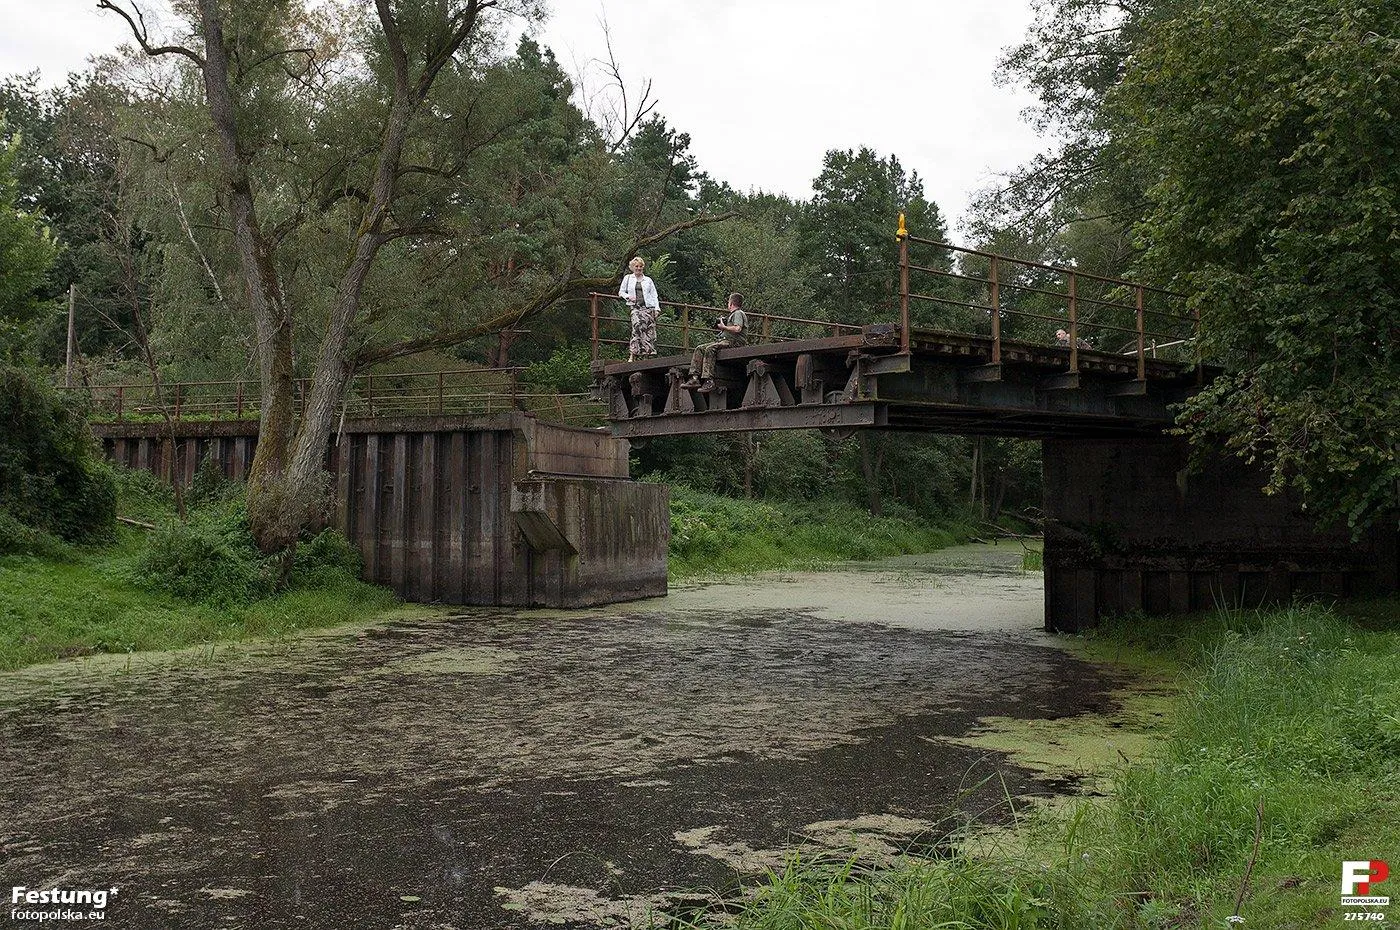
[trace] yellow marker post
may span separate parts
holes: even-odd
[[[905,217],[902,211],[899,215],[896,237],[899,243],[901,335],[901,352],[908,353],[910,349],[909,286],[908,234],[905,224]]]

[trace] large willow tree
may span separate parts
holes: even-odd
[[[572,87],[548,54],[526,39],[513,57],[500,49],[507,28],[542,16],[537,0],[384,0],[311,4],[298,0],[181,0],[174,7],[182,22],[158,38],[151,33],[138,0],[99,0],[98,6],[125,20],[149,65],[130,62],[128,78],[144,109],[130,124],[128,139],[145,152],[151,190],[166,189],[162,208],[178,220],[217,309],[249,320],[261,390],[259,443],[249,478],[248,503],[253,534],[266,552],[289,547],[324,510],[327,491],[322,465],[350,378],[364,366],[458,343],[511,326],[572,292],[608,281],[628,254],[708,217],[691,217],[658,229],[658,214],[642,210],[628,223],[613,221],[598,199],[608,191],[618,139],[606,139],[569,101]],[[297,417],[294,370],[301,365],[312,377]]]

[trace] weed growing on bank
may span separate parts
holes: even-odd
[[[1020,816],[1016,830],[991,853],[934,860],[909,859],[893,869],[797,858],[751,891],[724,924],[744,930],[919,928],[1122,928],[1126,930],[1236,926],[1312,928],[1340,923],[1339,882],[1341,860],[1385,858],[1400,848],[1400,643],[1399,602],[1372,603],[1361,617],[1315,606],[1168,620],[1130,618],[1098,633],[1091,648],[1144,650],[1150,663],[1171,655],[1185,680],[1165,736],[1150,755],[1115,769],[1107,796]],[[719,919],[707,917],[687,926],[720,927]]]
[[[971,527],[955,523],[933,527],[904,508],[894,505],[886,516],[876,518],[851,504],[833,501],[740,500],[698,491],[680,484],[671,486],[670,576],[674,579],[698,576],[763,571],[826,562],[876,559],[905,554],[933,551],[966,541],[974,532]]]
[[[289,565],[263,556],[251,542],[239,486],[206,480],[190,490],[188,522],[176,521],[169,488],[147,473],[115,469],[119,513],[155,527],[152,531],[120,524],[112,542],[98,546],[73,546],[38,532],[3,536],[16,541],[0,554],[0,670],[64,657],[174,648],[203,643],[282,635],[300,630],[365,619],[393,607],[398,602],[390,591],[359,581],[359,556],[341,534],[328,530],[301,544]]]

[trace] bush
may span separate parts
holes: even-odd
[[[344,584],[359,578],[362,566],[360,554],[342,533],[328,528],[296,548],[288,585],[293,588],[325,588]]]
[[[95,455],[95,444],[84,420],[42,378],[27,370],[0,365],[0,504],[16,521],[71,542],[91,542],[110,537],[116,514],[116,488],[111,472]]]
[[[592,383],[592,374],[590,366],[591,352],[587,345],[558,348],[548,359],[530,364],[525,373],[524,381],[528,384],[562,393],[581,393],[587,391]]]
[[[275,591],[278,575],[274,561],[263,557],[249,535],[245,513],[236,513],[206,522],[170,523],[153,532],[148,548],[136,561],[132,569],[132,580],[143,587],[168,593],[186,599],[223,607],[237,606],[272,595]]]
[[[943,548],[967,538],[963,527],[933,527],[902,506],[877,519],[859,508],[840,501],[738,500],[676,484],[671,487],[671,566],[674,577],[735,571],[752,572],[820,561],[872,559]]]
[[[111,469],[115,484],[120,515],[148,522],[158,522],[173,518],[176,512],[172,487],[151,472],[143,469],[131,469],[115,464]]]
[[[62,540],[44,531],[24,524],[4,510],[0,510],[0,555],[20,555],[35,556],[56,560],[68,560],[73,554],[71,547]]]

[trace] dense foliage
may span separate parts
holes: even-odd
[[[4,111],[0,108],[0,362],[14,355],[21,344],[22,326],[32,321],[42,307],[41,290],[56,250],[52,237],[39,216],[26,207],[20,200],[20,182],[17,167],[21,137],[9,130]]]
[[[846,560],[867,560],[934,550],[965,541],[973,529],[947,520],[939,527],[907,510],[872,519],[856,505],[842,500],[806,501],[793,498],[750,502],[698,491],[681,483],[671,486],[670,570],[673,577],[754,572]]]
[[[1204,451],[1225,447],[1260,464],[1270,490],[1292,489],[1321,522],[1343,521],[1359,531],[1400,505],[1400,402],[1391,386],[1400,382],[1400,265],[1395,232],[1400,223],[1400,124],[1394,110],[1400,95],[1400,9],[1379,0],[1223,0],[1205,5],[1174,0],[1042,0],[1029,38],[1006,56],[1007,71],[1038,93],[1038,122],[1056,138],[1056,146],[1024,168],[1007,187],[983,197],[976,228],[987,243],[1115,273],[1153,279],[1187,293],[1202,322],[1201,350],[1229,372],[1185,409],[1180,425]]]
[[[1191,292],[1202,317],[1204,351],[1230,364],[1231,371],[1189,404],[1181,423],[1197,441],[1212,447],[1219,443],[1269,465],[1271,488],[1297,487],[1307,507],[1360,529],[1400,504],[1400,245],[1400,8],[1393,3],[1292,0],[1288,3],[1228,0],[1172,16],[1146,29],[1138,53],[1110,104],[1141,173],[1148,178],[1147,209],[1138,227],[1146,264]]]
[[[340,533],[325,531],[300,544],[291,560],[264,557],[251,543],[240,485],[204,478],[188,496],[187,520],[179,521],[171,488],[152,474],[116,468],[108,474],[115,487],[119,514],[156,528],[149,530],[120,525],[105,545],[76,547],[19,522],[0,508],[0,670],[67,656],[173,648],[253,637],[265,637],[383,615],[397,603],[391,591],[359,581],[359,556]]]
[[[86,423],[42,378],[25,369],[0,365],[0,510],[19,524],[74,542],[89,542],[110,534],[115,514],[115,488],[109,471],[99,458]]]

